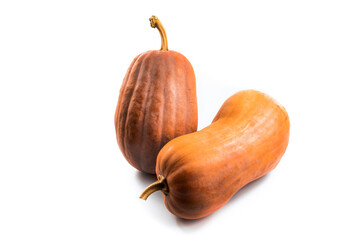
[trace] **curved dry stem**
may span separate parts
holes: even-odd
[[[168,188],[165,177],[161,175],[159,175],[158,178],[158,180],[147,187],[140,196],[141,199],[145,200],[153,193],[160,190],[161,191],[165,194],[169,193],[168,192]]]
[[[149,18],[150,24],[152,28],[157,28],[160,34],[161,38],[161,46],[160,50],[164,51],[168,51],[168,45],[166,33],[164,28],[162,24],[159,19],[155,16],[154,15]]]

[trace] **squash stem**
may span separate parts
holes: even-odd
[[[158,180],[147,187],[140,196],[141,199],[145,200],[153,193],[160,190],[165,194],[169,193],[168,192],[168,188],[165,177],[161,175],[159,175],[158,178]]]
[[[159,19],[155,16],[154,15],[149,18],[151,27],[153,28],[157,28],[160,34],[161,38],[161,46],[160,50],[164,51],[168,51],[168,45],[166,33],[164,28],[162,24]]]

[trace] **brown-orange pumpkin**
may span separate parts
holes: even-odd
[[[169,211],[181,218],[190,219],[197,219],[208,215],[220,208],[241,188],[248,183],[261,177],[276,167],[285,151],[288,144],[289,134],[289,118],[285,109],[269,96],[254,90],[248,90],[239,92],[227,99],[218,112],[211,125],[197,132],[178,137],[167,143],[158,155],[156,170],[158,181],[149,186],[140,197],[145,199],[152,193],[158,190],[163,192],[165,204]]]
[[[140,171],[155,174],[156,158],[161,148],[169,141],[178,136],[196,131],[198,123],[195,75],[191,64],[183,55],[177,52],[168,50],[166,34],[164,29],[157,17],[153,16],[150,19],[151,26],[159,30],[162,42],[161,49],[148,51],[137,56],[130,65],[125,76],[121,87],[115,115],[115,123],[117,142],[123,154],[129,163]]]

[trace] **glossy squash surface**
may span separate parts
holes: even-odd
[[[220,208],[240,189],[246,184],[263,176],[276,167],[284,153],[288,144],[290,123],[286,110],[272,98],[265,94],[254,90],[247,90],[236,93],[225,102],[215,117],[211,125],[197,132],[185,135],[174,139],[164,146],[158,155],[156,171],[159,180],[148,187],[141,196],[144,200],[153,192],[159,190],[163,192],[165,204],[169,211],[181,218],[190,219],[200,218],[208,215]]]

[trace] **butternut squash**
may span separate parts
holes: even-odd
[[[289,118],[285,109],[272,98],[265,94],[254,90],[245,90],[237,93],[226,100],[215,117],[211,125],[197,132],[181,136],[172,140],[163,147],[157,158],[156,172],[158,180],[145,189],[140,198],[145,199],[154,192],[160,190],[162,191],[166,207],[172,214],[185,219],[195,219],[207,216],[223,206],[235,193],[245,185],[263,176],[276,167],[287,148],[289,136]]]
[[[120,148],[124,156],[129,163],[140,171],[155,175],[156,158],[161,148],[169,141],[178,136],[193,132],[197,130],[197,105],[195,75],[191,64],[182,54],[169,50],[165,29],[157,17],[153,16],[150,19],[151,26],[159,30],[162,42],[160,50],[153,50],[145,52],[137,56],[130,65],[125,76],[121,87],[115,114],[115,125],[117,141]]]

